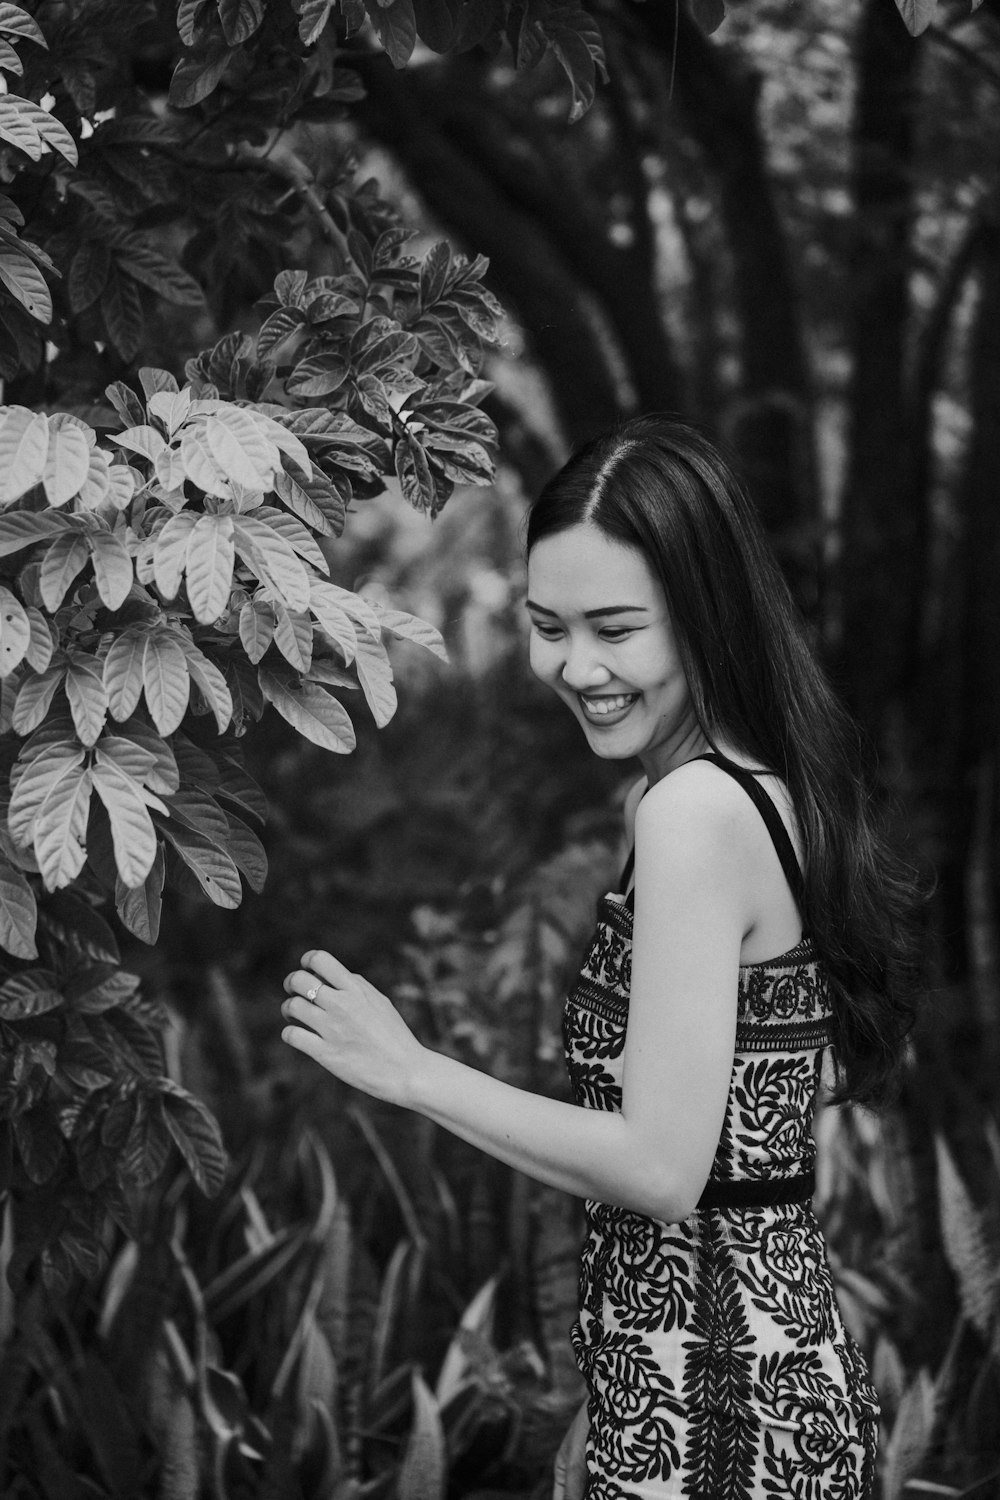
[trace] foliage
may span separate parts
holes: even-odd
[[[53,1500],[82,1486],[96,1497],[274,1494],[347,1500],[392,1494],[400,1500],[444,1500],[448,1475],[462,1469],[470,1492],[505,1468],[526,1401],[537,1398],[542,1366],[528,1345],[500,1354],[491,1335],[497,1282],[490,1279],[464,1307],[444,1288],[426,1237],[401,1239],[383,1268],[374,1263],[359,1236],[324,1145],[308,1131],[278,1156],[260,1151],[242,1164],[231,1195],[210,1207],[196,1201],[182,1179],[169,1183],[147,1204],[137,1238],[117,1237],[108,1269],[77,1293],[70,1320],[36,1292],[15,1333],[8,1327],[7,1370],[0,1424],[3,1493],[12,1500],[31,1495]],[[436,1315],[434,1369],[428,1364],[428,1295]]]
[[[866,1349],[883,1408],[883,1431],[880,1445],[882,1500],[897,1500],[922,1493],[956,1497],[984,1492],[1000,1473],[995,1412],[1000,1383],[1000,1137],[992,1120],[986,1126],[989,1168],[985,1175],[986,1204],[975,1204],[943,1136],[935,1139],[937,1202],[942,1236],[960,1307],[939,1366],[933,1371],[911,1354],[915,1331],[929,1315],[920,1280],[925,1253],[916,1234],[913,1196],[917,1177],[898,1126],[887,1120],[880,1129],[870,1117],[830,1110],[822,1113],[818,1135],[823,1171],[818,1205],[833,1246],[838,1292],[850,1329]]]
[[[163,1170],[173,1137],[205,1187],[219,1182],[220,1143],[206,1113],[164,1079],[155,1033],[163,1018],[137,999],[135,983],[116,973],[114,939],[87,937],[92,905],[112,898],[123,926],[148,943],[157,938],[164,882],[200,889],[222,908],[239,905],[242,875],[259,890],[267,873],[263,849],[250,823],[264,817],[263,795],[241,767],[238,740],[269,704],[312,742],[343,754],[355,745],[350,715],[331,689],[360,687],[378,723],[389,720],[397,703],[382,632],[405,636],[440,654],[438,633],[403,611],[379,610],[332,582],[318,538],[337,536],[352,498],[375,493],[397,474],[409,499],[434,513],[456,482],[483,482],[491,472],[493,428],[472,404],[486,389],[474,372],[496,311],[480,283],[482,269],[435,245],[420,262],[402,253],[406,234],[390,228],[370,242],[353,231],[341,276],[280,273],[258,337],[230,335],[193,363],[184,389],[164,371],[141,371],[144,400],[120,382],[107,391],[124,427],[102,438],[78,417],[7,406],[0,415],[0,444],[7,460],[0,551],[8,560],[2,593],[4,745],[10,788],[3,853],[7,965],[2,989],[8,1186],[24,1201],[17,1232],[27,1258],[72,1225],[59,1253],[44,1249],[48,1274],[93,1268],[102,1208],[126,1215],[125,1189],[145,1186]],[[177,1115],[200,1120],[201,1144],[190,1147]],[[53,908],[50,896],[69,887],[80,895]],[[34,936],[40,894],[44,935]]]

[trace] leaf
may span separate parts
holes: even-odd
[[[347,664],[354,660],[357,648],[357,634],[353,621],[335,596],[332,587],[316,579],[311,588],[310,608],[313,615],[326,635],[341,651]]]
[[[17,53],[8,41],[0,39],[0,69],[23,76],[24,67]]]
[[[104,289],[110,269],[111,259],[109,250],[105,242],[90,240],[82,243],[74,254],[67,277],[67,293],[71,310],[75,313],[80,313],[96,301]]]
[[[64,999],[55,974],[45,969],[36,968],[8,978],[0,987],[0,1016],[5,1020],[19,1020],[46,1013],[61,1006]]]
[[[225,38],[230,47],[234,47],[248,40],[259,28],[263,19],[264,9],[263,0],[219,0],[219,13]]]
[[[39,955],[35,939],[37,908],[34,892],[25,875],[0,854],[0,947],[16,958],[33,959]]]
[[[336,753],[349,753],[355,748],[356,740],[354,729],[348,714],[341,704],[322,688],[308,683],[296,689],[273,673],[261,668],[258,675],[263,695],[297,731],[313,743]]]
[[[307,672],[311,663],[313,631],[311,619],[307,613],[292,613],[277,604],[274,641],[289,664],[298,672]]]
[[[206,836],[177,823],[165,821],[161,826],[164,836],[168,839],[210,899],[217,905],[225,909],[236,909],[242,901],[242,888],[238,870],[232,859]]]
[[[394,453],[394,466],[404,498],[415,508],[433,516],[438,508],[436,488],[423,447],[415,437],[403,437],[396,442]]]
[[[937,7],[937,0],[896,0],[897,7],[903,19],[905,25],[910,35],[916,37],[923,33],[932,23]]]
[[[119,510],[125,510],[134,496],[140,477],[135,469],[125,464],[117,463],[109,465],[107,475],[107,495],[113,505]],[[79,499],[83,502],[86,491],[86,486]]]
[[[209,452],[219,471],[230,484],[236,483],[252,491],[270,489],[275,465],[260,468],[254,461],[254,455],[248,450],[244,440],[231,430],[230,426],[210,416],[204,425],[203,433]],[[278,453],[274,450],[275,460]]]
[[[223,673],[189,638],[179,640],[186,659],[191,679],[202,694],[215,718],[220,735],[224,733],[233,718],[233,701]]]
[[[277,597],[291,610],[305,610],[310,606],[310,576],[290,545],[272,528],[248,515],[236,517],[234,534],[237,549],[250,567]]]
[[[0,138],[26,154],[34,161],[39,161],[44,150],[42,138],[32,116],[32,112],[23,107],[28,102],[15,95],[0,96]]]
[[[939,1190],[939,1215],[942,1239],[949,1264],[956,1278],[962,1310],[984,1340],[988,1340],[995,1317],[1000,1278],[995,1251],[986,1233],[985,1218],[975,1207],[942,1136],[935,1137]]]
[[[264,655],[270,645],[275,632],[276,616],[274,608],[266,600],[252,599],[241,607],[239,619],[239,632],[241,641],[251,662],[257,664]]]
[[[170,1080],[159,1080],[165,1121],[198,1187],[209,1196],[217,1193],[224,1183],[227,1160],[218,1124],[205,1105]]]
[[[167,736],[179,727],[187,708],[190,690],[190,678],[185,656],[177,642],[166,630],[156,630],[147,635],[143,660],[143,681],[146,700],[153,721],[161,735]]]
[[[57,537],[48,550],[42,562],[39,583],[42,599],[47,609],[54,613],[60,607],[68,590],[90,556],[90,549],[86,537],[77,531]]]
[[[191,389],[186,387],[181,391],[157,390],[149,396],[147,404],[149,415],[163,423],[171,439],[190,414],[192,403]]]
[[[153,769],[143,776],[144,782],[153,792],[170,796],[179,786],[179,771],[174,753],[170,745],[142,720],[133,718],[122,725],[120,735],[153,755]]]
[[[104,660],[103,678],[111,714],[118,722],[127,719],[136,709],[143,687],[143,659],[147,633],[139,627],[131,627],[114,640]]]
[[[255,520],[269,527],[288,542],[289,547],[319,572],[329,574],[329,565],[323,553],[310,533],[299,521],[285,512],[269,506],[261,506],[255,513]]]
[[[157,850],[156,832],[139,785],[108,760],[95,761],[92,773],[94,787],[107,812],[111,828],[115,859],[120,877],[125,886],[136,889],[144,883],[153,865]]]
[[[138,371],[138,378],[148,404],[157,393],[166,392],[176,395],[180,389],[176,378],[168,371],[158,367],[142,366]]]
[[[182,786],[166,805],[170,817],[207,839],[228,854],[229,826],[227,816],[210,792],[203,789],[189,786]]]
[[[301,519],[305,524],[321,534],[332,534],[335,530],[334,525],[312,496],[318,491],[325,499],[333,499],[334,491],[323,476],[316,476],[305,485],[283,470],[275,476],[274,491],[289,509]]]
[[[229,826],[226,844],[227,850],[253,891],[259,894],[263,889],[266,882],[268,863],[263,844],[250,827],[234,814],[226,811],[225,815]]]
[[[39,808],[35,829],[34,850],[46,888],[51,891],[69,885],[80,873],[87,858],[86,837],[93,778],[89,770],[79,774],[74,770],[55,782]]]
[[[231,592],[235,559],[232,516],[207,514],[199,517],[189,535],[186,559],[186,584],[188,597],[195,617],[200,623],[211,624],[224,612]]]
[[[187,561],[188,541],[197,519],[192,513],[182,510],[168,520],[156,538],[153,564],[154,580],[158,591],[165,602],[174,599],[179,591],[182,574]]]
[[[9,555],[41,540],[48,539],[72,526],[72,522],[66,516],[42,512],[13,512],[0,517],[0,557]],[[3,462],[2,451],[2,434],[0,434],[0,462]]]
[[[162,905],[165,864],[162,848],[158,848],[150,871],[142,885],[132,888],[127,886],[119,879],[116,885],[115,898],[118,916],[127,929],[142,941],[151,945],[157,943]]]
[[[53,632],[47,619],[37,607],[30,605],[26,607],[31,633],[31,638],[26,655],[27,662],[37,672],[44,672],[49,666],[54,650]]]
[[[75,740],[61,739],[49,745],[28,760],[21,759],[15,768],[18,772],[8,810],[8,826],[11,837],[18,846],[24,847],[32,843],[37,811],[53,783],[69,771],[83,764],[85,751]]]
[[[326,26],[332,10],[334,0],[294,0],[294,8],[299,14],[299,38],[302,45],[307,47],[313,45],[319,38]]]
[[[36,20],[24,10],[22,6],[5,0],[0,6],[0,33],[23,37],[46,49],[48,45],[43,33]]]
[[[2,407],[2,423],[0,427],[0,472],[3,476],[1,502],[7,503],[18,498],[40,481],[44,472],[49,439],[49,425],[44,414],[32,412],[21,406]]]
[[[0,678],[6,678],[24,658],[31,642],[31,626],[24,607],[12,592],[4,586],[0,586]]]
[[[440,632],[428,622],[407,612],[393,609],[381,609],[377,611],[379,621],[383,629],[398,638],[408,640],[425,648],[446,664],[449,658]]]
[[[20,105],[24,116],[29,118],[44,145],[58,152],[70,166],[77,166],[79,161],[76,143],[66,126],[58,119],[34,101],[13,96],[8,96],[9,101]]]
[[[231,492],[226,473],[219,464],[208,442],[204,423],[185,427],[181,442],[181,456],[185,471],[189,479],[206,493],[222,498],[228,498]]]
[[[89,747],[95,744],[105,723],[108,705],[101,667],[94,658],[81,654],[74,654],[66,670],[65,689],[76,730],[82,744]]]
[[[384,727],[394,715],[397,705],[397,698],[393,683],[392,669],[383,645],[364,636],[359,636],[354,664],[366,698],[378,728]]]
[[[108,496],[111,488],[109,456],[101,449],[96,448],[90,451],[87,476],[77,496],[77,510],[97,510]],[[117,465],[117,473],[131,474],[133,471]],[[132,498],[130,487],[128,498]]]
[[[212,93],[222,77],[232,54],[222,41],[192,56],[182,57],[177,66],[171,79],[168,96],[170,104],[176,108],[189,108],[202,101]]]
[[[144,330],[144,320],[141,300],[135,283],[129,276],[121,274],[113,264],[100,299],[100,308],[108,336],[123,360],[131,361],[139,351]]]
[[[227,432],[238,441],[245,459],[249,460],[255,475],[255,483],[246,483],[245,487],[256,490],[267,490],[271,488],[275,474],[281,467],[281,448],[288,449],[291,445],[298,451],[303,446],[276,423],[268,422],[251,411],[228,403],[221,403],[217,411],[210,416],[208,423],[210,446],[219,440],[219,430]],[[280,445],[272,434],[280,438]]]
[[[133,279],[148,287],[166,302],[181,306],[203,306],[204,294],[197,281],[158,249],[155,243],[139,232],[131,232],[114,240],[114,255],[118,267]]]
[[[262,358],[269,354],[282,343],[306,325],[306,315],[303,309],[298,307],[280,307],[269,315],[259,330],[257,337],[257,355]]]
[[[331,351],[304,359],[297,364],[284,383],[289,394],[299,397],[317,397],[331,394],[342,386],[350,371],[349,363],[344,356]]]
[[[154,461],[166,446],[166,441],[157,429],[144,423],[140,423],[118,434],[111,435],[111,441]],[[132,392],[127,392],[134,402],[136,399]]]
[[[444,1431],[437,1402],[418,1372],[414,1370],[411,1374],[413,1420],[396,1486],[397,1500],[443,1500],[446,1492],[447,1458]]]
[[[105,388],[105,394],[125,425],[130,428],[145,424],[145,412],[142,404],[134,392],[121,381],[114,381]]]
[[[103,602],[112,610],[118,610],[130,593],[134,580],[133,562],[119,533],[98,531],[91,534],[89,538],[97,588]]]
[[[12,725],[17,734],[30,735],[44,720],[56,691],[63,679],[65,671],[64,667],[56,667],[38,674],[27,675],[21,682],[14,707]]]

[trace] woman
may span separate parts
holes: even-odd
[[[911,886],[872,828],[851,728],[812,659],[748,501],[720,455],[689,423],[667,417],[634,419],[582,449],[547,486],[530,513],[527,538],[531,669],[568,704],[598,756],[639,760],[644,773],[625,803],[630,856],[619,892],[603,898],[596,935],[565,1012],[564,1033],[575,1104],[530,1095],[421,1046],[381,993],[325,952],[309,952],[286,982],[284,1039],[363,1091],[418,1111],[521,1171],[588,1199],[579,1319],[571,1334],[590,1395],[557,1460],[556,1500],[662,1500],[671,1495],[706,1500],[855,1500],[870,1493],[879,1409],[859,1352],[844,1330],[812,1205],[814,1152],[810,1125],[825,1051],[831,1050],[839,1098],[875,1102],[889,1089],[912,1019],[903,936]]]

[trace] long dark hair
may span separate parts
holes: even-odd
[[[831,978],[834,1014],[835,1100],[878,1104],[889,1096],[902,1062],[905,1039],[915,1020],[914,943],[915,876],[892,849],[883,834],[865,768],[859,731],[834,694],[808,644],[795,605],[763,534],[752,503],[718,449],[692,424],[672,415],[631,419],[580,449],[546,486],[528,514],[527,552],[542,539],[584,522],[645,555],[662,585],[698,720],[711,744],[721,740],[784,780],[792,799],[804,843],[805,926]]]

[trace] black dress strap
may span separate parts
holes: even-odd
[[[771,797],[760,785],[753,773],[717,752],[709,752],[695,758],[714,763],[736,780],[754,803],[765,824],[789,886],[800,912],[804,914],[805,896],[805,883],[795,850],[784,823]]]
[[[693,759],[702,759],[715,764],[738,782],[753,802],[764,821],[789,886],[800,912],[804,917],[805,903],[805,882],[790,836],[772,799],[756,780],[755,774],[717,752],[707,752]],[[634,890],[627,890],[634,866],[634,847],[630,851],[620,878],[620,889],[626,891],[625,904],[630,910],[634,909]]]

